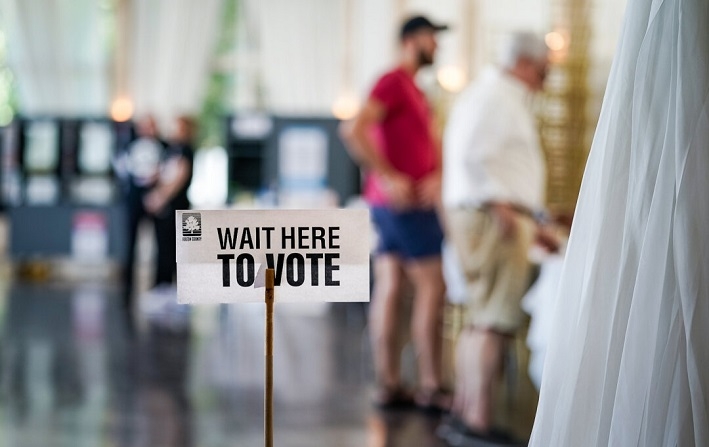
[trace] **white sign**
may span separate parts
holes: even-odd
[[[369,301],[369,249],[370,223],[368,210],[331,209],[327,210],[270,210],[176,211],[177,240],[177,282],[179,303],[264,302],[265,269],[270,267],[275,270],[275,301],[283,302]]]

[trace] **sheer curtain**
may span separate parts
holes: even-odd
[[[237,109],[249,109],[260,105],[279,114],[329,115],[336,99],[343,94],[353,95],[362,100],[378,77],[398,61],[398,31],[404,16],[416,13],[426,14],[433,20],[454,24],[450,32],[442,33],[438,56],[439,66],[455,59],[457,47],[453,34],[461,9],[460,0],[420,1],[380,0],[240,0],[240,39],[237,43],[237,90],[235,104]]]
[[[339,87],[344,51],[344,1],[338,0],[240,0],[241,27],[249,31],[242,35],[243,39],[239,43],[239,69],[236,81],[248,82],[250,85],[237,85],[236,106],[241,109],[261,105],[274,112],[284,114],[304,114],[325,115],[329,113]],[[261,104],[257,104],[257,88],[261,89],[259,93]]]
[[[709,446],[709,259],[709,25],[709,3],[705,0],[631,0],[582,186],[554,317],[553,335],[544,369],[538,412],[530,445],[542,447],[567,446]]]
[[[93,0],[0,0],[0,15],[8,47],[8,62],[17,79],[21,112],[28,115],[107,115],[112,97],[112,48],[109,39],[113,24],[110,10],[105,9],[104,2]],[[151,112],[162,118],[169,118],[179,114],[199,112],[212,65],[216,40],[221,28],[222,0],[127,0],[130,12],[129,39],[115,42],[115,46],[129,45],[128,58],[128,93],[133,101],[136,114]]]
[[[8,64],[12,69],[16,79],[21,110],[25,115],[104,115],[108,109],[110,99],[109,66],[107,14],[96,0],[0,0],[0,17],[8,49]]]
[[[221,27],[222,0],[136,0],[131,3],[132,17],[131,51],[129,56],[130,72],[129,88],[134,102],[136,115],[152,113],[164,120],[170,119],[180,114],[197,114],[201,107],[208,79],[212,68],[215,46]]]

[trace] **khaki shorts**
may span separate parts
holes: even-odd
[[[447,236],[455,251],[465,278],[467,292],[466,324],[475,327],[491,329],[506,333],[513,333],[523,322],[523,313],[520,303],[529,286],[532,273],[532,265],[527,256],[535,236],[535,222],[529,217],[518,214],[516,232],[512,238],[506,240],[502,236],[500,228],[490,213],[475,209],[454,209],[446,211]]]

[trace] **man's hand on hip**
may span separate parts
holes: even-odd
[[[510,205],[502,203],[497,203],[490,206],[491,211],[493,216],[500,228],[503,238],[507,240],[512,239],[516,233],[517,221],[516,223],[517,213]]]
[[[415,205],[415,192],[413,183],[409,177],[400,173],[393,171],[381,176],[385,192],[390,201],[392,207],[401,210],[411,208]]]
[[[418,200],[418,204],[424,208],[436,208],[440,202],[441,196],[441,179],[440,172],[436,172],[431,174],[430,174],[417,182],[416,187],[416,196]]]

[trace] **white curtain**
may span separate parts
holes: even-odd
[[[248,40],[239,42],[241,48],[239,65],[240,69],[251,70],[253,76],[260,78],[260,82],[251,79],[245,89],[237,89],[237,107],[252,107],[256,105],[253,92],[249,93],[249,89],[254,89],[260,83],[263,106],[276,113],[293,114],[328,114],[337,91],[342,66],[343,48],[344,1],[340,0],[245,0],[240,3],[239,13],[243,14],[241,24],[250,31],[242,36]]]
[[[551,0],[535,0],[522,3],[506,0],[502,7],[492,0],[406,0],[241,0],[239,4],[240,29],[237,44],[237,57],[235,103],[236,109],[251,109],[259,106],[282,114],[330,114],[334,102],[340,95],[354,94],[362,100],[379,76],[397,62],[399,28],[404,17],[415,14],[425,14],[434,21],[450,24],[451,30],[440,35],[437,67],[449,65],[473,65],[478,68],[491,52],[484,49],[494,46],[498,34],[518,28],[540,30],[548,29]],[[464,21],[461,14],[472,9],[465,7],[468,2],[476,3],[477,17]],[[425,70],[420,79],[425,88],[435,81],[433,70]],[[475,42],[470,46],[461,40],[466,36],[474,36]],[[466,31],[465,26],[473,26],[473,33]],[[464,55],[461,51],[471,51],[476,54]]]
[[[241,0],[241,32],[238,44],[238,55],[236,109],[248,109],[258,105],[256,90],[260,82],[262,106],[277,113],[329,115],[336,99],[342,95],[355,95],[361,98],[368,92],[376,78],[396,63],[398,29],[403,16],[414,12],[430,14],[434,19],[450,22],[457,16],[456,0],[448,0],[420,5],[404,5],[399,1],[387,0]]]
[[[279,113],[300,114],[329,114],[338,95],[350,93],[363,98],[378,75],[395,63],[397,47],[396,35],[403,15],[422,13],[452,26],[451,31],[441,34],[438,67],[470,60],[475,69],[492,56],[496,36],[509,30],[522,28],[543,31],[549,27],[551,0],[535,0],[511,9],[507,0],[499,5],[491,0],[443,0],[436,2],[421,0],[350,0],[350,16],[346,14],[346,0],[240,0],[238,9],[239,27],[237,40],[235,108],[242,109],[256,108],[261,94],[265,108]],[[198,113],[204,97],[206,82],[215,62],[213,58],[222,18],[223,0],[123,0],[130,13],[128,40],[121,39],[112,47],[109,39],[112,15],[103,2],[92,0],[0,0],[0,18],[9,48],[9,63],[17,78],[22,112],[27,114],[106,115],[113,95],[113,83],[112,50],[128,44],[128,93],[133,101],[136,114],[151,112],[167,119],[180,113]],[[461,56],[461,51],[468,47],[462,43],[464,2],[475,2],[473,55]],[[601,41],[607,33],[608,0],[597,0],[596,21],[604,23],[607,30],[597,36]],[[349,53],[349,79],[345,82],[345,54]],[[351,33],[348,40],[344,32],[349,27]]]
[[[705,0],[631,0],[584,178],[560,285],[537,415],[530,445],[541,447],[709,446],[709,179],[709,3]]]
[[[134,103],[136,116],[147,113],[153,114],[164,121],[181,114],[194,114],[200,111],[209,75],[213,68],[216,41],[221,28],[222,0],[134,0],[132,4],[132,39],[129,59],[130,69],[129,91]]]
[[[21,112],[27,115],[53,114],[74,116],[79,115],[104,115],[108,109],[110,97],[108,71],[109,66],[106,12],[100,8],[101,3],[93,0],[0,0],[0,17],[8,48],[8,64],[16,77]]]
[[[112,13],[95,0],[0,0],[0,16],[8,47],[8,62],[17,80],[21,112],[28,115],[44,114],[55,115],[107,115],[112,97],[111,66],[112,49],[109,40],[112,24]],[[134,103],[136,114],[153,113],[165,120],[181,113],[193,114],[199,111],[204,97],[206,82],[211,71],[216,41],[221,28],[222,0],[136,0],[127,2],[131,13],[129,40],[118,40],[114,46],[129,45],[129,94]]]

